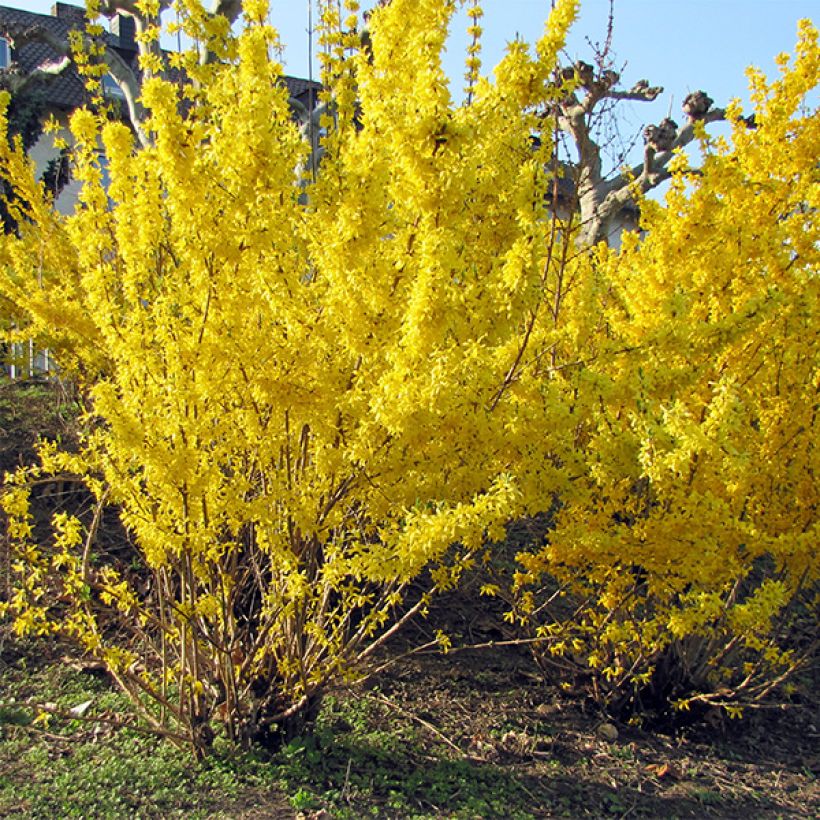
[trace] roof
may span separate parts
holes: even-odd
[[[60,40],[67,41],[70,30],[83,27],[85,17],[83,8],[65,3],[55,3],[52,15],[40,14],[0,5],[0,37],[4,30],[25,30],[35,27],[44,28]],[[60,110],[74,110],[89,101],[84,82],[72,64],[67,69],[43,86],[46,104]],[[121,17],[112,24],[112,31],[105,34],[108,44],[136,69],[137,65],[137,53],[133,38],[133,20]],[[31,42],[12,50],[11,59],[24,73],[28,73],[45,63],[60,57],[47,43]],[[300,78],[283,76],[283,80],[291,96],[307,104],[311,91],[315,96],[322,87],[319,83]]]
[[[307,105],[312,94],[314,102],[322,88],[321,84],[315,81],[285,75],[281,78],[285,83],[288,89],[290,96],[296,99],[312,108],[312,105]]]
[[[15,29],[28,29],[34,26],[43,27],[60,39],[67,41],[69,31],[77,26],[76,20],[53,16],[38,14],[0,5],[0,30]],[[87,95],[83,81],[72,66],[43,86],[47,104],[66,110],[77,108],[86,102]],[[23,72],[28,73],[44,63],[58,59],[59,55],[50,47],[43,43],[29,43],[12,51],[11,59],[18,64]]]

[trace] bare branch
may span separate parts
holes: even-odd
[[[646,175],[656,174],[665,167],[674,155],[674,149],[680,148],[692,142],[695,137],[695,121],[691,121],[687,124],[679,128],[669,150],[658,153]],[[630,184],[631,180],[637,179],[644,175],[644,164],[633,166],[627,176],[615,181],[617,187]],[[724,109],[716,108],[708,112],[697,121],[707,124],[719,121],[724,121],[727,117]]]
[[[242,0],[213,0],[211,11],[212,14],[225,16],[231,23],[235,22],[242,10],[243,4]]]
[[[160,26],[160,15],[163,11],[171,6],[171,0],[161,0],[158,10],[156,15],[146,15],[137,7],[137,0],[103,0],[100,9],[101,14],[110,19],[119,16],[124,16],[132,18],[134,22],[136,38],[136,46],[141,57],[148,57],[152,59],[143,60],[142,77],[136,80],[139,87],[141,81],[153,77],[153,71],[147,65],[158,62],[163,66],[167,65],[165,56],[158,39],[140,37],[149,29]],[[116,74],[112,71],[118,82]]]
[[[117,83],[123,93],[128,110],[129,118],[141,145],[147,148],[151,143],[150,138],[142,126],[145,116],[145,111],[140,101],[141,83],[135,72],[117,52],[110,48],[105,51],[104,60],[111,75]]]
[[[71,64],[73,57],[68,39],[59,37],[43,26],[18,27],[7,26],[0,31],[12,47],[18,49],[30,44],[40,44],[48,46],[60,59],[45,63],[27,76],[21,75],[20,82],[9,86],[12,91],[21,91],[33,82],[56,75],[63,71]],[[140,142],[144,146],[150,145],[150,141],[141,124],[144,119],[145,113],[139,101],[141,81],[134,70],[116,50],[106,45],[103,59],[108,70],[123,92],[130,120]],[[135,7],[135,0],[108,0],[101,4],[101,11],[107,15],[114,15],[120,12],[130,14]],[[144,18],[134,14],[138,30],[145,25]],[[168,0],[164,0],[160,7],[168,6]]]
[[[62,73],[67,67],[71,65],[71,60],[67,57],[63,57],[58,60],[44,62],[29,75],[39,79],[43,79],[53,77]]]
[[[66,56],[58,60],[45,62],[32,71],[27,73],[22,72],[15,64],[5,69],[0,69],[0,87],[7,89],[13,95],[24,93],[29,87],[41,82],[47,82],[60,74],[71,64],[71,60]]]
[[[650,86],[646,80],[639,80],[632,88],[627,91],[618,91],[612,90],[607,93],[606,97],[617,100],[638,101],[652,102],[665,90],[662,86]]]
[[[37,26],[27,27],[8,25],[1,28],[0,32],[12,48],[18,49],[30,44],[45,44],[58,55],[57,59],[44,61],[35,69],[27,73],[23,72],[14,64],[1,72],[3,86],[13,94],[21,93],[36,83],[50,80],[62,73],[71,63],[70,53],[67,44],[61,41],[48,31]]]
[[[695,122],[708,123],[725,120],[725,109],[711,109],[699,116],[697,120],[692,119],[679,129],[672,119],[666,118],[658,126],[650,125],[644,130],[645,148],[643,162],[634,166],[623,175],[599,186],[595,197],[588,196],[589,202],[581,201],[584,228],[581,239],[585,242],[595,242],[605,237],[609,223],[621,210],[633,202],[635,193],[645,194],[672,177],[668,165],[676,150],[690,143],[695,139]]]
[[[42,26],[23,26],[10,24],[0,27],[0,33],[12,49],[19,49],[32,44],[45,44],[60,57],[71,56],[70,47],[67,40],[59,38],[49,30]]]
[[[651,86],[646,78],[639,80],[628,90],[615,89],[621,79],[619,73],[609,68],[599,55],[597,68],[581,60],[559,70],[557,81],[571,84],[572,90],[548,112],[555,115],[559,129],[569,136],[577,152],[575,183],[581,226],[579,241],[583,244],[590,244],[605,238],[610,231],[612,221],[621,210],[632,204],[632,196],[636,191],[647,192],[670,177],[667,167],[676,150],[694,141],[697,121],[706,124],[725,119],[725,110],[712,108],[713,100],[703,91],[693,92],[684,99],[683,109],[688,121],[681,127],[668,117],[656,125],[648,125],[643,132],[645,147],[643,161],[612,180],[603,176],[602,149],[595,136],[595,117],[607,112],[599,105],[603,100],[653,102],[664,90],[662,86]],[[748,122],[749,127],[754,127],[753,121]]]
[[[645,146],[643,166],[641,172],[641,176],[648,176],[651,172],[656,152],[654,146],[648,142]]]
[[[684,99],[682,107],[688,118],[692,121],[703,119],[709,111],[713,103],[712,98],[707,95],[704,91],[700,90],[691,93]]]
[[[666,152],[671,150],[674,144],[678,131],[678,124],[670,118],[668,116],[657,125],[650,125],[645,128],[643,134],[645,144],[655,152]]]

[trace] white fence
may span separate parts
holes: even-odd
[[[33,339],[26,342],[18,342],[8,345],[4,352],[4,368],[10,379],[31,378],[48,378],[55,375],[57,370],[56,365],[48,349],[38,349],[35,345]]]

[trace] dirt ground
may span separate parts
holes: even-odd
[[[820,722],[812,692],[806,691],[801,705],[747,712],[742,720],[728,720],[715,713],[688,727],[658,732],[613,723],[578,691],[566,691],[545,681],[525,647],[495,647],[490,650],[418,653],[400,660],[380,678],[376,692],[364,691],[357,696],[380,703],[385,722],[408,721],[442,751],[467,759],[478,773],[492,766],[510,772],[528,795],[527,808],[533,816],[697,818],[803,818],[820,816],[820,787],[817,782],[820,759]],[[492,620],[458,595],[436,607],[452,630],[468,633],[473,643],[500,639]],[[417,632],[394,645],[391,652],[399,653],[432,637],[436,611],[431,619],[409,627]]]
[[[514,771],[517,778],[532,794],[533,815],[546,817],[569,809],[570,816],[731,817],[812,817],[820,812],[818,729],[810,713],[795,710],[766,712],[750,717],[741,725],[718,724],[694,727],[670,736],[614,725],[558,689],[545,686],[525,659],[512,654],[464,653],[443,658],[416,658],[399,666],[382,687],[383,695],[405,714],[429,723],[431,739],[441,740],[439,733],[465,753],[478,766],[501,765]]]

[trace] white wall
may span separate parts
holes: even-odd
[[[46,169],[49,162],[58,157],[60,152],[55,146],[55,139],[61,139],[71,144],[72,139],[67,127],[67,116],[63,113],[53,112],[54,119],[61,125],[57,132],[43,133],[29,152],[29,156],[35,162],[37,178],[40,178]],[[69,183],[61,192],[55,203],[58,212],[67,215],[73,212],[76,206],[80,189],[80,183],[72,179]]]

